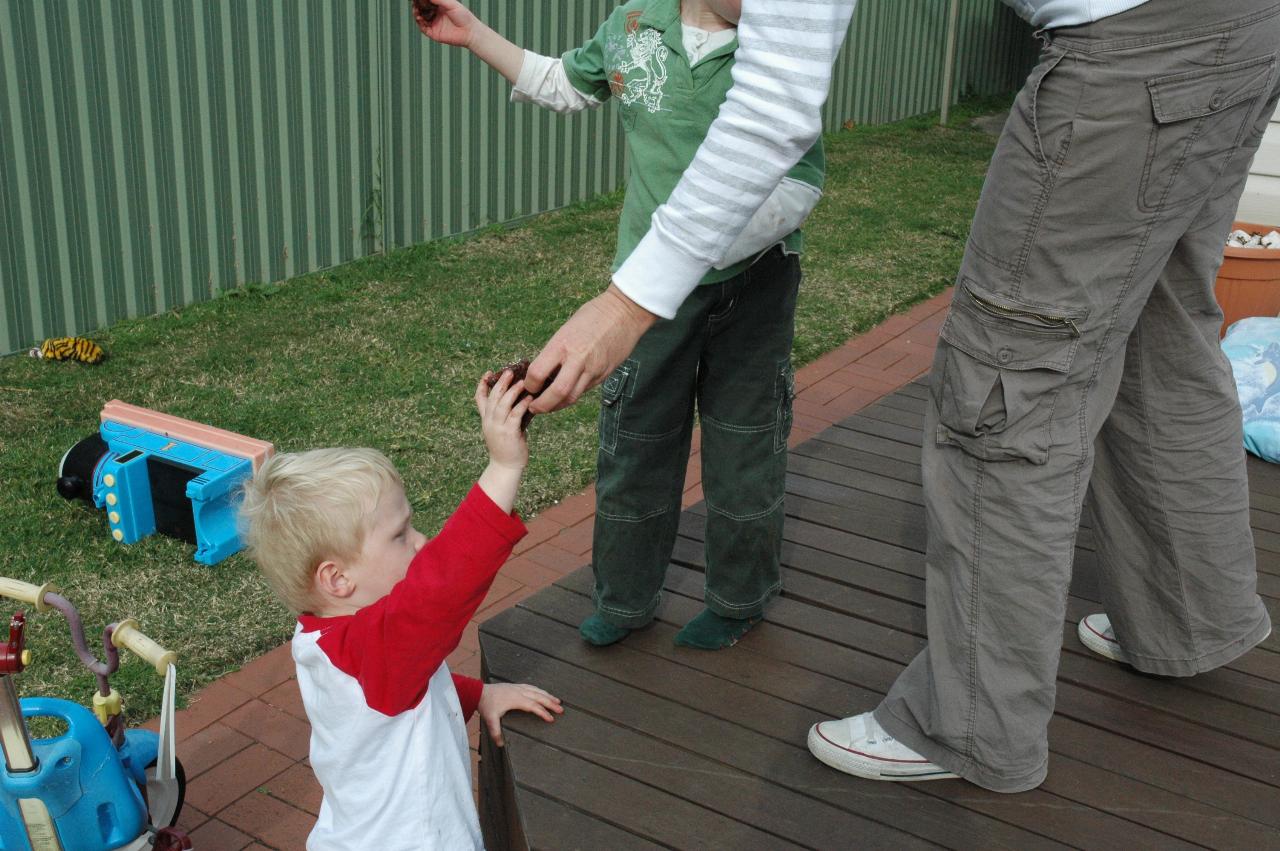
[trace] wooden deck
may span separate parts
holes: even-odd
[[[536,683],[563,698],[567,711],[553,726],[517,712],[506,719],[507,748],[496,750],[482,737],[482,817],[489,847],[558,849],[856,847],[1280,848],[1280,635],[1223,669],[1187,680],[1155,679],[1098,658],[1078,644],[1074,623],[1099,607],[1089,530],[1081,530],[1063,643],[1049,778],[1035,791],[1012,796],[992,793],[958,780],[902,785],[855,780],[818,763],[804,745],[813,721],[871,709],[924,642],[924,539],[919,453],[926,386],[914,383],[791,451],[789,471],[783,594],[760,625],[732,650],[712,654],[674,647],[672,637],[701,608],[703,505],[685,512],[658,622],[610,649],[589,648],[577,635],[577,624],[591,612],[589,568],[578,571],[483,625],[480,639],[486,678]],[[1259,591],[1280,623],[1280,469],[1250,458],[1253,521],[1259,560]]]

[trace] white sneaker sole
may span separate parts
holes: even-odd
[[[864,753],[839,746],[822,735],[816,723],[810,729],[807,741],[808,748],[819,761],[841,772],[865,779],[902,782],[953,779],[958,779],[957,775],[929,762],[887,760],[874,757]]]
[[[1077,633],[1081,642],[1086,648],[1107,659],[1128,665],[1128,659],[1118,643],[1107,639],[1088,624],[1088,619],[1084,618],[1078,624]]]

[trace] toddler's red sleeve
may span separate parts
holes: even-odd
[[[468,721],[477,709],[484,686],[483,681],[458,674],[451,674],[457,692],[463,713],[464,721]]]
[[[404,579],[384,598],[346,618],[301,619],[305,630],[311,620],[324,631],[318,643],[335,666],[357,679],[371,708],[390,716],[416,706],[425,695],[429,679],[458,644],[464,628],[485,597],[496,574],[509,555],[513,545],[528,532],[518,516],[503,511],[476,485],[437,535],[418,551]]]

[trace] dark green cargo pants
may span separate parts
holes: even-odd
[[[719,615],[742,618],[761,614],[767,601],[779,591],[787,440],[791,425],[794,382],[790,361],[795,305],[800,276],[798,259],[774,248],[738,277],[697,288],[672,320],[657,322],[602,387],[593,554],[596,610],[607,623],[635,629],[653,619],[676,536],[696,403],[701,427],[702,479],[707,511],[705,603]]]

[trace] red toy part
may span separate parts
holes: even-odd
[[[25,613],[20,611],[13,615],[10,625],[10,633],[8,642],[0,651],[0,673],[7,674],[19,673],[24,669],[28,661],[25,652]]]
[[[186,851],[193,848],[192,843],[186,833],[176,828],[163,828],[156,832],[152,851]]]

